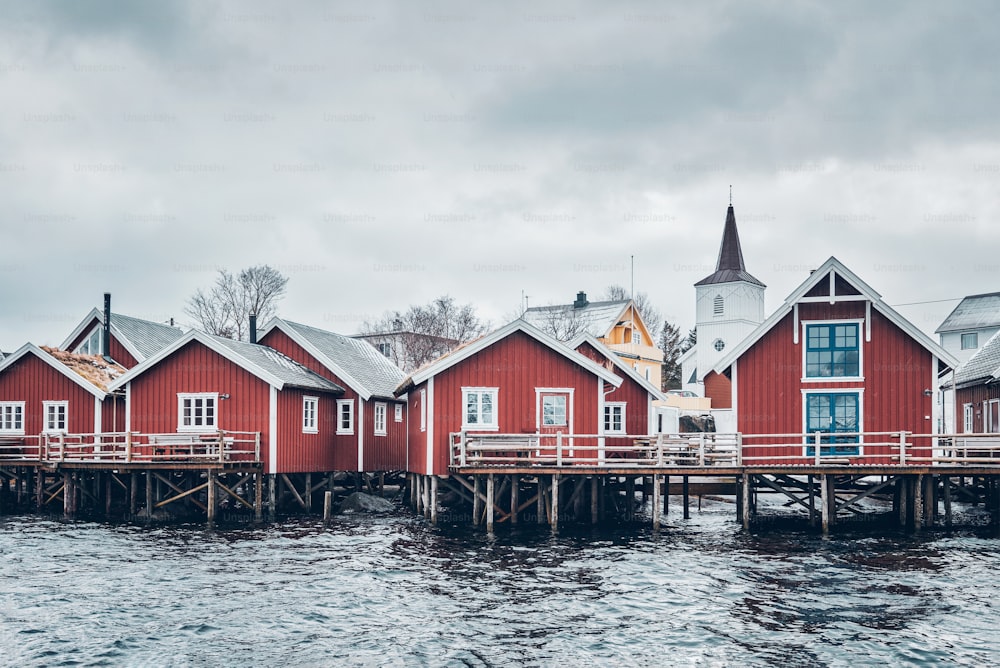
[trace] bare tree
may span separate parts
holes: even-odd
[[[403,369],[415,368],[447,352],[456,346],[476,338],[486,332],[490,324],[479,319],[472,304],[458,305],[452,297],[445,295],[432,300],[429,304],[410,306],[405,312],[389,311],[376,320],[363,322],[360,333],[369,337],[392,334],[396,344],[390,348],[390,359]]]
[[[613,283],[605,291],[603,298],[610,301],[618,301],[632,299],[653,341],[657,340],[660,334],[661,323],[663,323],[661,313],[653,304],[647,293],[639,292],[633,296],[622,286]]]
[[[212,287],[207,291],[200,289],[188,300],[184,310],[207,333],[239,340],[247,340],[249,336],[249,317],[251,313],[256,314],[259,322],[263,322],[275,315],[277,303],[284,295],[288,279],[277,270],[267,265],[258,265],[241,270],[237,275],[225,270],[220,270]]]
[[[553,309],[536,312],[540,315],[532,319],[532,323],[544,332],[559,341],[566,342],[587,331],[591,322],[590,318],[583,314],[578,313],[575,309],[569,308],[567,309]]]

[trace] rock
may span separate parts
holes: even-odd
[[[344,514],[361,513],[383,513],[394,512],[396,509],[393,503],[383,498],[360,492],[355,492],[346,497],[341,503],[339,507],[339,512]]]

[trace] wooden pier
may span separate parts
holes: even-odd
[[[727,486],[735,498],[736,518],[745,528],[762,519],[757,501],[761,494],[773,494],[804,514],[809,523],[827,532],[842,518],[873,515],[864,503],[877,497],[891,502],[891,510],[880,515],[911,529],[954,522],[953,501],[981,504],[992,512],[992,522],[1000,522],[1000,434],[920,435],[902,432],[836,435],[835,443],[829,434],[785,434],[747,437],[740,434],[681,434],[611,439],[602,435],[472,434],[451,433],[451,465],[447,476],[411,474],[411,505],[435,522],[442,500],[459,517],[492,532],[497,525],[530,522],[549,525],[555,532],[564,521],[599,523],[615,518],[632,521],[640,509],[647,509],[655,529],[669,511],[671,494],[680,494],[682,517],[689,518],[692,486]]]

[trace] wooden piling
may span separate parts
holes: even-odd
[[[924,523],[924,496],[923,498],[924,479],[924,475],[916,475],[911,481],[913,492],[913,527],[914,531],[919,531],[922,527]]]
[[[819,477],[821,500],[821,518],[822,532],[824,535],[829,533],[830,527],[832,523],[831,511],[829,475],[820,473]]]
[[[487,477],[486,502],[486,529],[488,533],[493,533],[494,529],[494,514],[495,492],[495,481],[494,474],[490,473]]]
[[[552,506],[550,519],[552,531],[557,533],[558,529],[559,515],[559,497],[560,475],[557,473],[552,475],[552,481],[551,506]]]
[[[545,498],[544,483],[543,475],[536,475],[537,485],[536,510],[537,522],[539,524],[544,524],[546,521],[546,515],[547,515]]]
[[[208,522],[211,523],[215,521],[217,512],[217,497],[216,474],[214,470],[209,470],[207,477],[207,508],[206,513]]]
[[[256,522],[261,522],[263,519],[263,473],[258,471],[253,474],[254,478],[254,513]]]
[[[651,508],[652,522],[654,531],[659,530],[660,526],[660,513],[661,509],[660,504],[660,490],[661,476],[654,474],[652,477],[651,504]]]
[[[633,476],[630,475],[626,477],[625,486],[625,495],[626,499],[625,508],[625,518],[626,522],[630,522],[634,520],[635,500],[635,480]]]
[[[669,510],[670,482],[670,476],[666,474],[663,478],[663,486],[662,513],[664,517],[668,516]]]
[[[591,504],[591,522],[594,526],[599,523],[600,519],[599,515],[600,511],[600,492],[600,482],[598,476],[595,475],[591,477],[591,496],[590,500]]]
[[[744,530],[749,530],[750,526],[750,518],[751,514],[750,503],[750,484],[751,476],[747,473],[743,473],[741,477],[741,500],[742,498],[741,511],[742,515],[741,519]]]
[[[683,516],[684,520],[690,519],[689,498],[689,477],[685,474],[682,478]]]
[[[815,527],[816,523],[815,492],[815,484],[813,476],[811,474],[807,476],[808,498],[808,503],[809,523],[810,527]]]
[[[276,520],[277,510],[277,474],[268,474],[268,511],[269,519],[272,523]]]
[[[324,527],[328,527],[330,523],[332,514],[332,505],[333,493],[329,491],[324,492],[323,517]]]
[[[477,475],[473,475],[473,525],[478,527],[482,514],[481,485],[481,476]]]
[[[511,492],[510,516],[512,525],[516,525],[518,523],[519,507],[519,496],[520,476],[516,474],[510,476]]]
[[[436,475],[431,476],[430,485],[430,520],[432,524],[436,524],[438,517],[437,513],[438,505],[438,477]]]
[[[151,470],[147,470],[145,477],[146,515],[145,519],[148,521],[152,521],[152,516],[154,505],[153,478],[153,474]]]
[[[908,476],[902,475],[897,478],[896,483],[899,489],[899,526],[904,529],[908,528],[909,522],[909,508],[910,504],[909,483]]]
[[[953,519],[952,514],[951,479],[950,476],[942,476],[942,483],[943,486],[942,491],[945,519],[945,526],[951,528]]]

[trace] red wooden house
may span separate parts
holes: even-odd
[[[279,352],[265,346],[216,337],[193,330],[118,378],[110,388],[125,390],[127,407],[125,428],[129,431],[154,434],[175,433],[209,433],[223,431],[259,433],[264,473],[335,472],[334,442],[336,427],[336,398],[343,394],[343,388],[313,372]]]
[[[713,368],[731,380],[731,399],[739,432],[743,434],[746,464],[778,463],[791,465],[815,460],[813,445],[819,438],[821,455],[867,464],[890,463],[899,450],[895,433],[930,434],[936,429],[938,407],[934,399],[942,375],[957,365],[953,356],[882,301],[881,296],[835,258],[830,258],[790,295],[781,307]],[[798,435],[779,439],[770,435]],[[916,445],[930,446],[926,438]]]
[[[656,432],[656,417],[653,407],[653,401],[666,399],[662,393],[636,369],[629,365],[626,360],[605,345],[590,333],[583,333],[570,342],[569,346],[581,354],[621,377],[623,381],[621,385],[605,395],[603,414],[603,431],[610,437],[606,440],[608,445],[625,445],[628,439],[612,439],[610,435],[617,434],[635,436],[649,435]]]
[[[183,332],[177,327],[111,312],[111,294],[104,293],[104,312],[93,308],[64,341],[59,348],[75,353],[94,355],[104,355],[126,368],[132,368],[183,336]]]
[[[343,387],[345,392],[336,399],[336,429],[334,449],[334,463],[336,471],[400,471],[406,469],[406,402],[395,397],[392,392],[404,378],[404,373],[368,342],[274,317],[261,331],[260,342],[290,357],[319,375]]]
[[[436,360],[413,373],[396,390],[396,396],[407,395],[409,414],[408,432],[409,472],[430,475],[447,475],[450,462],[450,440],[453,433],[537,434],[594,435],[603,433],[604,400],[607,392],[622,385],[622,378],[522,320],[517,320]]]
[[[956,407],[962,417],[963,423],[962,433],[1000,433],[1000,331],[991,337],[972,357],[957,370],[955,375],[956,397]]]
[[[108,392],[110,383],[125,373],[125,369],[98,356],[74,354],[29,343],[4,358],[0,364],[0,437],[32,437],[44,434],[91,434],[124,429],[125,415],[123,399]]]

